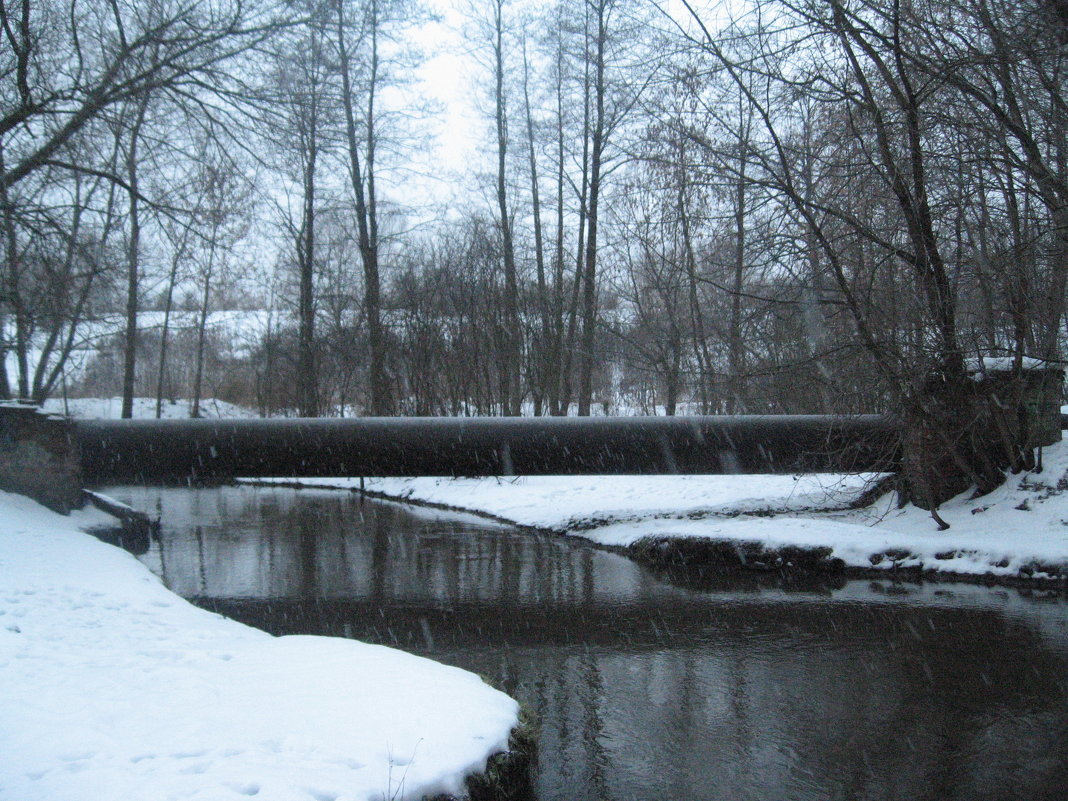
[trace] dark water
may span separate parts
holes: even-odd
[[[202,605],[275,633],[323,633],[392,645],[483,674],[531,707],[542,720],[537,794],[541,800],[668,799],[1068,799],[1068,606],[1061,600],[967,585],[907,585],[862,581],[779,587],[769,577],[667,575],[569,540],[518,533],[479,521],[323,491],[239,488],[180,490],[113,488],[107,493],[163,517],[162,539],[143,558],[176,591]]]

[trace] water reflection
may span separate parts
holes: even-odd
[[[547,536],[516,536],[511,529],[472,518],[462,523],[440,513],[413,514],[412,508],[393,504],[361,503],[357,496],[338,492],[223,488],[193,492],[158,490],[151,502],[164,521],[162,537],[146,560],[181,595],[235,598],[342,599],[450,604],[484,602],[538,606],[544,603],[596,604],[643,597],[645,586],[658,588],[661,583],[626,559]],[[112,493],[134,500],[145,491],[110,489]]]
[[[325,492],[225,488],[217,490],[122,490],[108,493],[162,515],[163,535],[144,558],[177,591],[201,604],[276,633],[327,633],[395,645],[484,674],[534,708],[542,720],[540,799],[1062,799],[1068,774],[1068,609],[1057,599],[1033,601],[1015,592],[972,587],[900,587],[877,581],[784,588],[766,577],[658,575],[618,555],[556,538],[514,533],[506,528]]]

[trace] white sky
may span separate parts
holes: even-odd
[[[421,176],[409,175],[404,178],[405,186],[392,188],[395,200],[415,207],[437,203],[461,208],[479,202],[477,172],[495,169],[492,160],[495,147],[491,120],[482,109],[487,109],[489,76],[486,65],[479,64],[472,51],[484,43],[467,40],[464,30],[470,28],[470,17],[484,0],[425,0],[427,7],[439,19],[408,33],[408,37],[423,49],[429,58],[417,71],[418,82],[413,90],[438,105],[438,110],[420,125],[428,136],[427,147],[414,155],[413,167]],[[549,6],[546,0],[513,0],[505,11],[512,20],[516,19],[526,10],[537,12]],[[661,0],[661,5],[678,20],[688,20],[688,13],[679,0]],[[721,0],[697,0],[697,8],[722,5]]]
[[[467,0],[427,0],[427,5],[440,19],[410,33],[408,37],[423,49],[428,58],[417,71],[418,82],[412,91],[439,106],[432,115],[419,124],[428,136],[427,147],[416,152],[414,168],[422,177],[410,176],[412,190],[397,189],[397,199],[415,206],[427,203],[454,204],[460,202],[465,190],[470,190],[472,169],[489,144],[489,124],[478,111],[475,94],[478,90],[478,67],[463,36],[465,17],[461,10]]]

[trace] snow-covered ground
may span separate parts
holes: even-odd
[[[0,797],[12,801],[129,801],[133,799],[274,799],[278,801],[419,798],[426,793],[459,792],[464,775],[484,769],[487,757],[505,748],[518,714],[516,703],[472,674],[388,648],[335,638],[300,636],[276,637],[194,607],[175,595],[132,556],[79,530],[102,519],[95,511],[60,517],[24,497],[0,493]]]
[[[644,525],[654,519],[790,510],[795,512],[838,507],[852,498],[865,487],[868,476],[836,476],[815,474],[800,476],[778,475],[749,475],[547,476],[508,478],[365,478],[364,489],[394,498],[477,512],[520,525],[566,533],[579,533],[592,538],[592,532],[608,524]],[[360,479],[302,478],[301,484],[352,489],[360,486]]]
[[[216,310],[209,313],[205,323],[206,329],[216,342],[224,343],[231,358],[249,358],[270,330],[279,325],[279,313],[268,310]],[[68,382],[78,380],[94,359],[113,348],[114,339],[122,336],[126,325],[125,313],[115,313],[84,320],[80,323],[70,356],[64,370]],[[172,310],[168,325],[172,342],[184,334],[189,337],[199,329],[200,311]],[[138,331],[141,335],[157,333],[163,329],[164,311],[144,310],[138,313]],[[43,344],[49,333],[41,329],[29,341],[27,358],[32,371],[43,357]],[[9,376],[18,375],[18,359],[14,348],[6,352],[6,366]],[[14,340],[13,322],[9,318],[6,333],[9,342]]]
[[[73,398],[65,400],[61,398],[51,398],[45,401],[42,408],[45,412],[68,415],[74,418],[87,419],[97,418],[116,419],[121,417],[122,397],[109,398]],[[256,417],[255,412],[246,408],[214,398],[201,399],[200,408],[200,416],[212,418],[239,418]],[[178,419],[189,418],[193,402],[188,399],[178,399],[173,402],[165,400],[161,408],[161,417],[167,419]],[[133,401],[133,418],[155,419],[156,402],[154,398],[135,397]]]
[[[929,513],[910,505],[899,510],[892,494],[865,508],[850,511],[845,507],[864,489],[866,476],[601,476],[452,479],[443,478],[365,479],[365,489],[390,497],[474,511],[519,524],[585,537],[601,545],[626,547],[648,539],[704,539],[775,552],[785,548],[830,549],[829,557],[855,568],[918,568],[950,574],[1043,578],[1055,570],[1068,575],[1068,441],[1044,450],[1044,471],[1013,476],[995,492],[974,500],[966,494],[944,505],[939,513],[952,527],[940,533]],[[359,479],[307,479],[306,484],[352,488],[359,486]]]

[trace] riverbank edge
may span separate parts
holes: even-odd
[[[533,770],[538,758],[539,722],[533,711],[520,703],[519,722],[510,732],[507,751],[491,755],[484,770],[467,776],[465,780],[467,795],[461,799],[446,795],[430,798],[425,801],[534,801]],[[487,684],[494,685],[483,677]]]
[[[1027,565],[1031,573],[1010,574],[945,571],[912,561],[912,554],[903,549],[890,549],[870,554],[871,568],[849,565],[833,555],[832,546],[807,546],[791,545],[770,549],[757,540],[660,536],[643,537],[625,546],[603,544],[584,536],[583,529],[564,530],[525,524],[483,510],[376,490],[310,481],[239,479],[238,485],[341,491],[372,499],[472,515],[530,533],[567,537],[579,537],[598,549],[621,554],[641,563],[656,567],[711,568],[727,571],[788,576],[838,576],[846,578],[876,578],[907,582],[930,581],[1053,591],[1068,594],[1068,563]],[[753,516],[766,517],[797,513],[761,510]],[[807,511],[808,516],[837,513],[842,509]],[[722,517],[738,517],[737,512]]]
[[[539,723],[534,712],[520,702],[518,723],[509,733],[507,750],[490,755],[483,770],[468,774],[464,778],[466,793],[461,796],[442,794],[426,797],[425,801],[526,801],[533,798],[533,769],[538,757]],[[120,523],[125,531],[127,511],[147,518],[147,516],[105,496],[96,494],[104,503],[94,503],[97,509]],[[99,539],[107,527],[102,527],[99,532],[89,529],[82,532]],[[505,692],[482,675],[483,682],[497,690]],[[123,545],[108,541],[105,537],[104,543],[126,550]],[[156,520],[153,525],[157,534],[160,521]]]

